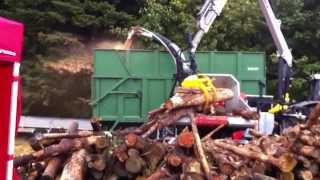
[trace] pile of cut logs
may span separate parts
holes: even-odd
[[[253,129],[250,132],[253,139],[245,141],[237,141],[229,138],[221,139],[213,139],[212,136],[226,125],[221,125],[202,138],[199,134],[195,119],[195,115],[200,112],[208,114],[216,113],[214,102],[229,99],[233,95],[228,91],[222,90],[211,103],[212,107],[203,106],[206,100],[201,93],[196,90],[188,90],[180,88],[177,94],[164,103],[161,107],[149,113],[149,121],[139,127],[120,130],[111,135],[106,135],[98,121],[92,120],[93,131],[78,131],[78,122],[72,122],[66,132],[41,134],[32,138],[31,144],[35,151],[30,154],[15,157],[14,164],[21,178],[29,180],[36,179],[51,179],[70,180],[101,179],[105,180],[122,179],[154,180],[163,179],[201,180],[210,179],[218,180],[231,179],[261,179],[265,180],[282,179],[320,179],[319,167],[320,163],[320,123],[318,119],[320,115],[320,104],[313,110],[306,124],[290,127],[280,135],[264,136]],[[183,116],[187,116],[191,119],[190,126],[186,127],[175,137],[170,139],[150,139],[150,135],[158,129],[169,126]],[[256,118],[256,114],[243,111],[236,112],[244,117],[252,116]]]

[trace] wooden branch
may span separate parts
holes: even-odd
[[[85,158],[87,155],[87,153],[85,149],[82,149],[78,151],[73,153],[71,157],[64,167],[62,173],[60,180],[84,180],[85,178],[86,167],[85,162],[86,162]]]
[[[195,141],[195,146],[197,150],[202,167],[205,173],[207,179],[210,180],[212,175],[210,171],[209,165],[207,160],[202,146],[200,137],[199,135],[197,126],[195,121],[194,114],[192,113],[190,113],[188,114],[191,119],[191,125],[193,134]]]
[[[65,133],[47,133],[39,135],[36,137],[39,142],[40,140],[40,142],[44,140],[56,139],[59,140],[63,138],[73,139],[74,138],[88,137],[89,136],[95,135],[95,133],[91,131],[78,131],[80,132],[72,133],[71,134],[67,132]]]
[[[220,125],[216,128],[210,132],[200,140],[203,142],[206,141],[210,139],[211,139],[212,135],[213,135],[223,128],[227,126],[227,123],[223,124]]]
[[[220,141],[216,141],[213,143],[219,147],[226,149],[235,153],[241,156],[247,157],[248,158],[258,160],[267,163],[269,163],[277,167],[282,171],[285,172],[289,172],[296,166],[297,162],[293,157],[293,156],[289,154],[285,154],[279,158],[276,158],[272,156],[266,155],[260,152],[257,152],[246,149],[248,148],[243,148],[235,146],[230,144],[224,143]]]

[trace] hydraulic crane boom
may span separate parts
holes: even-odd
[[[280,104],[288,104],[290,100],[288,91],[290,84],[291,69],[292,65],[293,57],[282,32],[280,26],[280,21],[276,18],[268,0],[259,0],[259,2],[260,8],[266,20],[268,27],[278,51],[279,55],[278,70],[278,76],[277,95],[276,99],[279,103],[272,109],[269,111],[274,113],[282,110],[283,109],[281,105]]]
[[[206,0],[199,12],[198,11],[197,18],[197,24],[198,30],[195,34],[192,40],[191,45],[191,50],[190,48],[191,53],[195,53],[198,46],[204,34],[208,32],[210,30],[209,29],[216,18],[218,16],[219,16],[224,7],[227,2],[227,0]]]
[[[198,29],[196,33],[194,33],[193,37],[189,37],[188,44],[189,42],[189,58],[186,58],[179,47],[168,39],[161,35],[140,27],[134,27],[129,34],[128,39],[130,39],[136,35],[140,35],[148,37],[160,43],[168,50],[172,57],[176,65],[176,82],[182,82],[183,79],[188,76],[197,73],[197,69],[195,59],[195,53],[198,46],[204,34],[208,32],[215,19],[219,16],[228,0],[205,0],[205,1],[198,14],[197,15],[197,27]],[[282,104],[289,104],[289,98],[288,91],[293,57],[282,32],[280,28],[280,22],[275,16],[268,0],[258,0],[262,13],[266,20],[268,27],[278,51],[279,55],[278,72],[278,79],[277,100],[279,104],[277,106],[273,111],[275,112],[283,109]]]
[[[268,27],[278,51],[279,56],[278,69],[278,79],[277,94],[276,98],[279,104],[273,111],[277,111],[283,108],[280,104],[285,104],[289,103],[289,96],[288,92],[290,81],[290,77],[293,57],[291,52],[288,46],[280,27],[280,21],[276,18],[268,0],[258,0],[261,11],[266,20]],[[199,13],[198,14],[198,32],[196,32],[192,40],[190,51],[190,56],[191,62],[194,61],[194,55],[200,41],[204,34],[207,33],[210,27],[216,18],[221,12],[227,1],[228,0],[206,0]]]

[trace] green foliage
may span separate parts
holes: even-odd
[[[30,55],[33,56],[37,54],[41,54],[46,55],[51,47],[56,46],[61,46],[66,38],[68,40],[68,33],[71,33],[83,39],[91,39],[99,35],[99,36],[111,33],[114,28],[128,28],[135,22],[133,16],[117,10],[114,6],[103,0],[71,0],[67,1],[61,0],[32,0],[34,1],[26,0],[9,0],[6,5],[6,7],[0,10],[0,15],[15,19],[24,23],[26,31],[25,33],[26,37],[25,51],[26,55]],[[49,37],[43,38],[44,35]]]

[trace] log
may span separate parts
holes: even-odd
[[[60,170],[65,157],[63,156],[56,156],[58,157],[53,157],[53,158],[49,160],[48,165],[42,175],[41,179],[44,180],[54,180],[54,179],[56,176],[58,171]],[[56,137],[60,138],[61,136],[58,135],[62,134],[66,134],[66,136],[70,135],[70,136],[74,135],[78,133],[78,129],[79,125],[78,122],[73,121],[69,126],[66,132],[67,133],[62,133],[56,134],[58,133],[46,134],[42,134],[42,137],[38,139],[39,142],[43,141],[45,139],[56,139]],[[61,144],[68,143],[72,140],[68,139],[62,139],[61,142],[62,140]],[[54,134],[53,136],[51,135]]]
[[[166,153],[166,146],[163,144],[159,142],[155,142],[150,144],[149,143],[149,147],[148,145],[147,148],[142,151],[142,156],[144,156],[148,165],[148,170],[152,171],[152,172],[157,169],[158,164],[163,160]]]
[[[45,138],[43,134],[39,133],[37,133],[33,135],[33,136],[29,141],[29,143],[33,150],[38,151],[50,145],[59,143],[59,140],[61,140],[61,138]],[[78,130],[79,125],[77,121],[72,121],[69,125],[67,129],[67,132],[61,134],[75,134]],[[51,133],[47,134],[46,135],[50,137],[51,135]],[[58,133],[56,134],[60,134],[62,133]],[[55,134],[54,132],[53,134]]]
[[[299,177],[303,180],[312,180],[313,179],[313,175],[311,171],[307,170],[301,170],[299,173]]]
[[[127,152],[126,153],[127,149],[127,148],[126,144],[122,144],[120,145],[114,149],[113,150],[113,154],[120,162],[124,162],[129,158]]]
[[[195,93],[191,92],[189,93],[178,93],[165,102],[163,107],[168,110],[170,111],[170,110],[182,107],[199,106],[201,106],[205,104],[206,103],[206,99],[204,94],[202,92],[200,93]],[[215,97],[210,103],[214,102],[225,101],[230,99],[234,96],[233,92],[229,89],[219,88],[216,89],[217,91],[215,95],[214,92],[209,92],[209,96],[214,97]],[[193,91],[191,88],[190,91]]]
[[[263,174],[258,173],[254,173],[253,176],[253,180],[275,180],[277,179],[269,176],[267,176]]]
[[[85,178],[86,167],[85,164],[85,158],[87,155],[87,153],[85,149],[82,149],[78,151],[73,153],[71,157],[64,167],[62,172],[60,180],[84,180]]]
[[[294,180],[295,178],[293,173],[291,172],[281,172],[280,175],[280,179],[283,180]]]
[[[207,179],[210,180],[212,175],[210,171],[209,165],[207,160],[202,146],[200,137],[199,135],[197,126],[195,121],[194,114],[192,113],[190,113],[188,114],[191,119],[191,124],[193,136],[194,136],[197,153],[199,155],[198,159],[199,158],[203,169]]]
[[[305,144],[312,146],[315,146],[320,147],[320,136],[315,136],[317,135],[312,136],[306,135],[301,135],[300,137],[299,135],[299,140],[300,140]]]
[[[192,132],[191,132],[187,129],[183,131],[178,135],[177,139],[177,143],[180,147],[189,148],[193,147],[195,139],[194,141],[194,137]]]
[[[189,158],[184,161],[182,171],[183,172],[180,178],[180,179],[185,180],[191,179],[196,180],[202,180],[204,179],[202,175],[201,163],[197,160],[192,158]]]
[[[94,169],[91,169],[89,172],[92,177],[97,180],[101,180],[104,176],[104,172],[102,171],[98,171]]]
[[[79,150],[83,148],[91,145],[95,145],[96,148],[104,148],[108,145],[107,140],[105,136],[91,136],[89,137],[72,139],[70,142],[62,141],[58,144],[52,145],[47,147],[42,150],[29,154],[21,156],[18,157],[14,159],[14,166],[16,167],[21,166],[33,161],[39,161],[49,157],[57,156],[58,155],[75,151]]]
[[[90,131],[78,131],[80,132],[71,133],[65,132],[67,133],[49,133],[41,134],[36,137],[38,139],[36,140],[41,142],[41,141],[53,139],[54,140],[59,140],[63,138],[73,139],[74,138],[88,137],[89,136],[95,135],[95,133]]]
[[[135,174],[141,172],[146,165],[146,162],[141,158],[140,153],[137,149],[130,148],[128,151],[128,156],[130,157],[126,160],[125,165],[126,170],[131,173]]]
[[[93,160],[91,160],[87,163],[89,168],[92,169],[96,170],[97,171],[103,171],[106,167],[106,156],[103,154],[97,154],[91,159]]]
[[[178,155],[173,153],[171,153],[167,155],[165,159],[166,159],[167,164],[168,164],[173,167],[177,167],[181,166],[183,161],[181,156]]]
[[[58,157],[53,157],[53,158],[49,160],[48,164],[43,174],[42,175],[41,180],[54,180],[54,177],[55,179],[57,173],[60,169],[64,159],[64,157],[60,156]]]
[[[171,175],[167,169],[165,168],[161,168],[159,169],[149,176],[146,180],[157,180],[166,178],[171,176]]]
[[[305,156],[314,158],[318,162],[320,162],[320,149],[317,148],[313,146],[304,145],[300,146],[302,145],[297,145],[296,150],[300,154]]]
[[[247,157],[248,158],[258,160],[267,163],[269,163],[279,168],[281,171],[286,172],[291,172],[292,169],[296,166],[297,162],[293,157],[291,154],[285,154],[280,157],[281,158],[276,158],[272,156],[264,154],[260,152],[257,152],[246,149],[248,148],[243,148],[235,146],[230,144],[224,143],[220,141],[215,141],[214,144],[221,148],[226,149],[235,153],[241,156]]]
[[[128,147],[136,148],[137,149],[142,150],[147,147],[149,143],[143,138],[135,134],[131,133],[127,135],[125,139],[125,142]]]
[[[146,162],[139,156],[130,156],[126,161],[125,163],[125,167],[128,172],[135,174],[140,173],[146,165]]]

